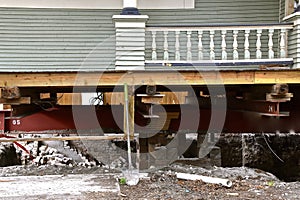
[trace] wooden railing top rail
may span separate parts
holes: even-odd
[[[293,27],[293,23],[275,23],[273,24],[215,24],[207,25],[209,24],[203,25],[166,25],[152,26],[148,26],[146,27],[146,31],[185,31],[190,30],[188,31],[208,30],[247,30],[268,29],[292,29]]]

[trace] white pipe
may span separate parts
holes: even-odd
[[[181,173],[176,173],[176,175],[178,179],[191,180],[202,180],[203,182],[215,184],[220,184],[226,187],[231,187],[233,182],[228,179],[224,179],[211,177],[198,175],[193,174]]]
[[[132,7],[137,8],[137,0],[123,0],[123,8]]]

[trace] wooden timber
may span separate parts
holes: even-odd
[[[171,71],[136,71],[134,72],[130,71],[126,72],[124,71],[96,73],[97,72],[89,73],[76,73],[64,72],[42,73],[0,73],[0,87],[12,86],[25,87],[77,87],[110,86],[122,86],[125,82],[129,85],[146,85],[150,84],[163,85],[218,85],[222,84],[226,85],[245,84],[275,84],[279,83],[294,84],[300,83],[300,70],[280,70],[268,71],[264,70],[256,71],[202,71],[204,72],[192,71],[173,72]]]
[[[26,104],[30,104],[31,102],[31,98],[29,97],[20,97],[22,98],[14,99],[10,99],[0,98],[0,103],[3,104],[15,105]]]
[[[62,137],[44,137],[26,138],[0,138],[0,142],[12,142],[37,141],[58,141],[77,140],[87,140],[91,141],[98,140],[118,140],[116,139],[122,140],[124,137],[123,133],[118,135],[114,135],[110,136],[109,135],[101,136],[80,136]]]

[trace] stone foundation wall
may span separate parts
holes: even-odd
[[[245,166],[260,169],[271,172],[279,178],[288,181],[300,180],[300,134],[290,133],[285,134],[281,133],[275,134],[247,134],[226,134],[222,135],[217,145],[217,146],[221,147],[222,161],[222,166],[227,167]]]

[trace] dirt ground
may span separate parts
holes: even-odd
[[[221,168],[217,168],[202,174],[206,174],[215,177],[229,178],[233,182],[233,186],[230,188],[225,188],[224,186],[212,184],[208,184],[201,181],[190,181],[178,180],[174,175],[174,170],[154,173],[149,181],[142,181],[136,186],[130,187],[125,185],[121,187],[121,192],[125,194],[127,199],[275,199],[300,199],[300,182],[288,183],[282,182],[271,175],[258,170],[257,171],[245,168],[235,168],[229,169]],[[200,168],[191,169],[187,168],[179,171],[192,172],[196,173],[204,170]],[[179,170],[175,168],[175,172]]]
[[[39,196],[29,195],[25,193],[17,197],[9,197],[5,198],[0,195],[0,199],[90,199],[176,199],[275,199],[300,199],[300,182],[283,182],[279,180],[271,174],[256,169],[242,168],[225,168],[217,167],[203,168],[186,164],[177,163],[165,168],[148,173],[146,177],[142,178],[136,186],[129,186],[125,184],[121,184],[117,181],[123,176],[120,172],[115,171],[102,167],[91,167],[75,166],[71,167],[65,166],[53,166],[47,165],[38,167],[34,165],[5,167],[0,168],[0,180],[10,177],[29,176],[33,176],[60,175],[66,177],[73,175],[79,175],[86,178],[81,181],[88,181],[87,176],[94,176],[99,177],[104,174],[110,174],[111,184],[116,186],[118,190],[115,192],[110,191],[104,192],[97,190],[89,190],[81,192],[69,193],[64,194],[60,193],[46,192],[47,195]],[[232,187],[228,188],[215,184],[210,184],[199,181],[189,181],[177,179],[176,172],[181,172],[221,178],[227,178],[233,182]],[[52,184],[51,188],[55,188],[54,184],[61,184],[54,181],[46,184]],[[100,177],[93,186],[102,180]],[[70,183],[69,187],[75,189]],[[0,182],[0,188],[2,183]],[[55,187],[61,187],[60,185]]]

